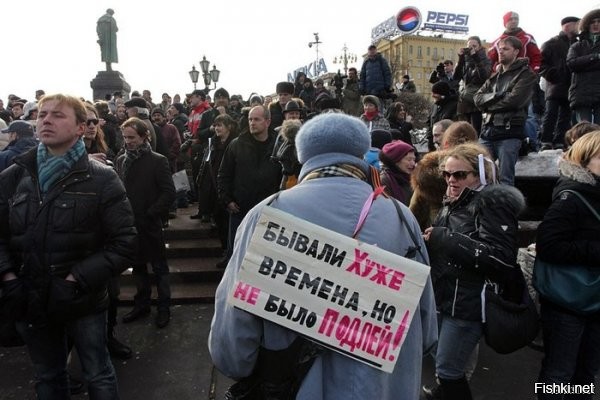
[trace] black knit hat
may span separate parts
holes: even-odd
[[[290,95],[294,93],[294,84],[291,82],[278,82],[276,86],[276,93],[278,94],[283,93],[290,94]]]
[[[448,96],[450,93],[450,87],[448,83],[444,81],[438,81],[432,86],[431,91],[432,93],[444,96]]]

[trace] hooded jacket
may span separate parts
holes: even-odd
[[[431,259],[432,277],[438,310],[443,313],[459,319],[475,321],[481,320],[481,294],[486,280],[498,283],[502,289],[508,289],[515,273],[520,272],[516,263],[518,222],[517,217],[526,205],[523,195],[515,187],[497,184],[474,190],[465,188],[457,200],[453,202],[445,201],[433,224],[433,228],[427,246]]]
[[[600,104],[600,34],[594,37],[590,35],[589,28],[592,20],[600,17],[600,11],[595,10],[585,15],[580,22],[581,32],[579,36],[579,41],[571,45],[567,54],[567,65],[572,73],[572,79],[569,91],[569,101],[572,109],[583,107],[587,107]]]

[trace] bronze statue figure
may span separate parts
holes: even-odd
[[[115,19],[113,18],[114,10],[110,8],[106,10],[106,14],[99,18],[97,24],[98,43],[99,43],[101,50],[101,60],[106,63],[106,70],[112,72],[111,63],[118,63],[117,42],[116,34],[118,30]]]

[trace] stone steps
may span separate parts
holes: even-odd
[[[165,228],[165,241],[167,257],[170,271],[170,281],[172,296],[172,304],[209,303],[213,303],[216,289],[223,274],[223,269],[216,269],[216,263],[221,260],[223,251],[219,240],[215,238],[215,230],[210,223],[204,223],[188,218],[198,210],[194,205],[184,209],[178,209],[176,218],[169,220],[169,227]],[[130,268],[120,276],[121,293],[119,302],[123,305],[133,305],[133,297],[136,291],[135,284]],[[153,284],[153,303],[156,299],[156,290]]]

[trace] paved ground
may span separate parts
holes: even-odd
[[[160,400],[223,399],[223,394],[230,381],[213,369],[206,345],[213,305],[185,305],[173,307],[171,324],[163,330],[156,330],[151,317],[125,325],[118,325],[119,337],[126,339],[135,351],[134,357],[126,362],[115,361],[122,400]],[[473,392],[476,400],[534,399],[533,384],[539,368],[542,353],[526,348],[510,355],[499,356],[482,344],[479,363],[472,380]],[[30,362],[24,348],[0,349],[0,400],[12,399],[25,400],[34,399]],[[434,378],[431,358],[424,361],[423,374],[424,382],[429,383]],[[87,399],[86,395],[73,396],[75,400]],[[123,314],[129,310],[123,307],[118,314]]]

